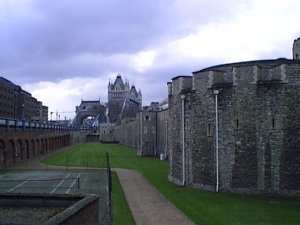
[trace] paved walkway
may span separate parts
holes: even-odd
[[[130,209],[133,215],[136,225],[193,225],[195,224],[191,221],[159,192],[137,171],[125,169],[113,169],[117,174],[124,192],[127,201]],[[61,168],[66,169],[66,167],[52,166],[43,164],[38,161],[41,159],[32,159],[27,162],[21,162],[16,165],[8,168],[11,169],[59,169]]]
[[[126,197],[127,201],[136,223],[136,225],[193,225],[195,224],[191,221],[159,192],[137,171],[124,169],[113,169],[113,171],[116,171]]]

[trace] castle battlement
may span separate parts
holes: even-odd
[[[169,85],[169,88],[173,89],[168,92],[171,92],[173,94],[177,94],[183,92],[189,91],[192,87],[192,76],[178,76],[172,79],[172,84]]]
[[[300,62],[293,60],[279,59],[281,60],[270,60],[254,61],[226,64],[207,68],[193,73],[193,77],[184,76],[180,76],[173,78],[171,84],[167,84],[173,90],[169,90],[169,94],[173,93],[174,94],[184,91],[185,93],[188,89],[193,90],[202,89],[206,86],[207,89],[216,88],[241,86],[270,84],[285,84],[290,83],[290,85],[297,85],[297,72],[299,76]]]
[[[293,47],[292,52],[293,50],[293,59],[296,60],[300,60],[300,38],[299,38],[295,40],[294,39]]]

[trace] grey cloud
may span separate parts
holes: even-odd
[[[153,47],[163,45],[172,39],[181,37],[194,30],[195,26],[222,19],[224,17],[230,15],[234,12],[235,4],[215,3],[218,1],[199,1],[199,3],[193,3],[193,7],[189,7],[189,2],[181,0],[168,0],[154,1],[142,0],[138,1],[134,0],[53,0],[42,1],[38,0],[32,0],[18,3],[9,7],[0,9],[1,14],[0,19],[0,28],[1,32],[0,41],[0,73],[11,77],[29,82],[46,79],[60,79],[75,75],[95,75],[111,71],[122,70],[126,73],[131,71],[130,66],[121,61],[107,61],[106,57],[124,53],[129,54]],[[83,63],[79,60],[73,60],[73,56],[79,56],[87,53],[103,55],[103,59],[98,65],[94,62],[88,63]]]

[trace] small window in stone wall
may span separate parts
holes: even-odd
[[[146,121],[149,121],[150,120],[150,116],[148,115],[146,115],[145,118]]]
[[[212,132],[211,131],[211,125],[212,124],[208,123],[207,128],[207,136],[211,136]]]
[[[275,129],[276,123],[275,119],[273,117],[272,122],[272,129]]]
[[[237,118],[236,123],[236,129],[239,129],[239,120]]]

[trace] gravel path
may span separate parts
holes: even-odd
[[[190,220],[170,202],[159,192],[137,171],[125,169],[116,169],[111,169],[117,173],[127,201],[130,209],[133,215],[136,225],[194,225],[194,223]],[[40,159],[31,159],[26,162],[21,162],[16,165],[12,166],[6,169],[66,169],[66,167],[62,167],[56,166],[46,165],[39,162]]]

